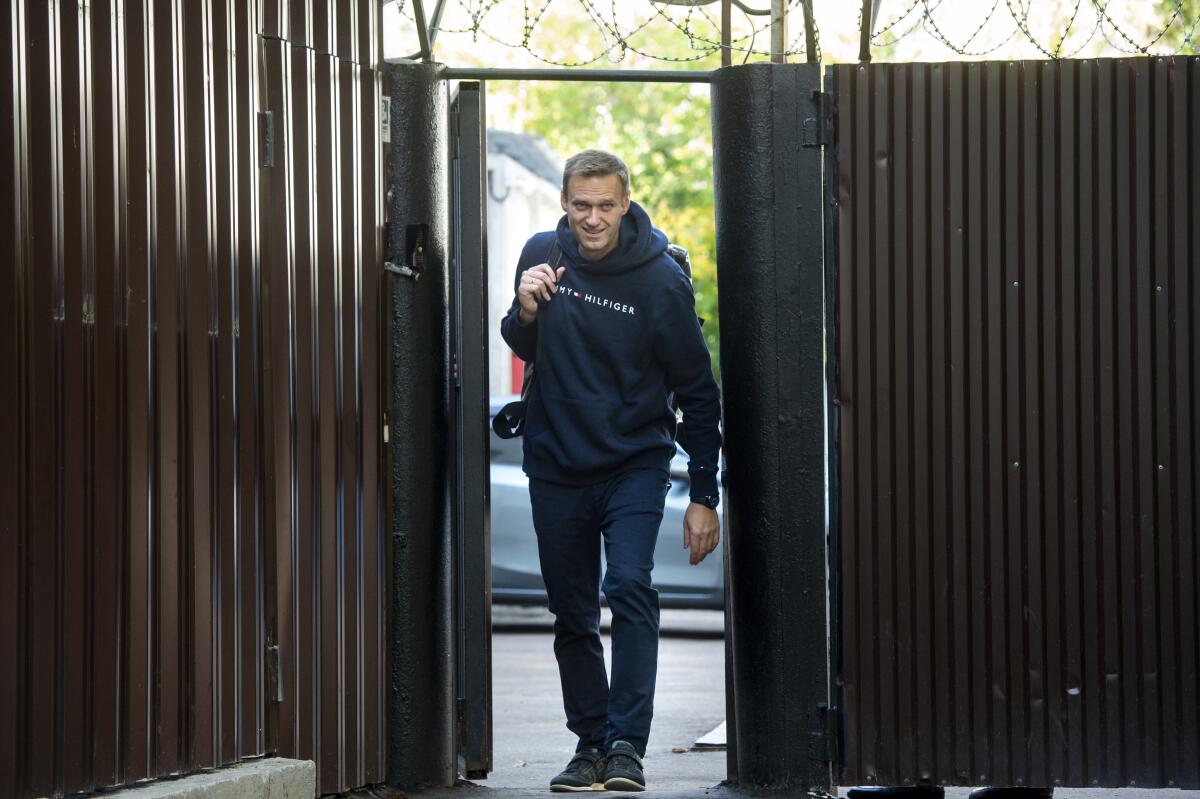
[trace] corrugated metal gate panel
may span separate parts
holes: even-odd
[[[279,707],[279,752],[318,762],[321,792],[336,792],[383,780],[385,710],[384,621],[386,538],[383,534],[379,485],[381,424],[378,391],[379,348],[378,237],[381,215],[378,169],[378,89],[374,70],[277,40],[266,40],[262,49],[264,94],[274,116],[275,164],[264,183],[264,261],[273,295],[269,349],[272,405],[281,411],[275,420],[273,504],[279,524],[272,557],[277,574],[278,643],[281,647],[284,701]]]
[[[1200,58],[1138,60],[840,66],[832,70],[837,102],[837,339],[839,420],[841,681],[846,722],[843,782],[1200,787],[1200,594],[1196,526],[1200,485],[1200,392],[1196,352],[1200,339]]]
[[[11,655],[0,666],[0,794],[20,797],[78,791],[229,762],[272,751],[317,759],[323,792],[379,782],[383,774],[385,551],[379,497],[379,234],[378,87],[371,67],[262,38],[256,5],[224,0],[95,0],[86,4],[15,3],[2,19],[11,39],[12,78],[1,87],[0,151],[11,154],[11,190],[0,193],[3,238],[0,426],[6,445],[0,466],[0,636]],[[307,111],[282,133],[281,106],[259,91],[271,48],[290,50],[299,70],[288,95]],[[285,702],[274,705],[265,648],[287,624],[297,631],[283,651]],[[346,43],[374,64],[375,12],[358,2]],[[259,169],[258,111],[275,111],[276,168]],[[277,175],[296,173],[280,146],[302,141],[306,183],[271,192]],[[274,724],[277,710],[310,733],[305,740]],[[275,222],[283,224],[285,249],[274,244]]]

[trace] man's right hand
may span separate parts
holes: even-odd
[[[565,271],[565,267],[559,267],[556,272],[546,264],[542,264],[524,271],[516,294],[521,307],[519,321],[523,324],[530,324],[537,315],[539,308],[539,300],[549,303],[557,289],[557,283]]]

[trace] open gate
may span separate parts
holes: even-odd
[[[1198,349],[1200,342],[1200,58],[1122,60],[836,66],[825,78],[837,108],[837,137],[826,180],[832,204],[826,273],[832,294],[835,524],[834,659],[843,720],[840,783],[1200,787],[1200,564],[1196,535],[1200,471]]]
[[[469,779],[485,778],[492,769],[490,459],[486,233],[486,161],[484,88],[481,82],[461,82],[450,104],[450,154],[451,214],[450,259],[451,400],[453,417],[451,473],[453,501],[451,531],[455,563],[455,691],[456,753],[459,772]]]

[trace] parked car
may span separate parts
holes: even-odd
[[[491,433],[491,503],[492,589],[494,601],[514,604],[543,605],[548,602],[541,577],[528,490],[528,479],[522,469],[522,439],[504,440]],[[723,569],[720,547],[695,567],[688,563],[689,551],[682,547],[684,513],[689,503],[690,483],[687,472],[687,456],[680,450],[671,463],[671,486],[666,501],[654,557],[653,581],[663,607],[722,608],[724,603]],[[500,408],[515,397],[492,398],[491,411],[493,417]]]

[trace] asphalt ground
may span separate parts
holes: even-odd
[[[576,739],[566,728],[558,674],[552,648],[551,617],[544,610],[498,609],[493,622],[493,699],[494,771],[478,784],[503,797],[549,796],[548,781],[564,767],[574,752]],[[704,795],[704,790],[721,782],[726,776],[725,751],[690,752],[695,741],[725,720],[723,616],[719,611],[664,611],[654,718],[644,763],[651,796],[682,791],[691,796]],[[607,655],[610,648],[608,634],[602,635]],[[607,610],[601,628],[607,629]]]
[[[494,770],[485,781],[463,782],[456,788],[429,790],[409,795],[416,799],[547,799],[554,795],[548,789],[549,780],[564,766],[574,750],[575,738],[566,730],[557,669],[552,650],[551,618],[544,609],[498,608],[494,615],[493,660]],[[583,796],[637,796],[646,799],[744,799],[782,795],[721,785],[726,776],[725,751],[689,751],[694,742],[725,719],[723,617],[719,611],[664,611],[654,721],[645,762],[648,790],[641,794],[602,793]],[[1132,789],[1059,789],[1055,793],[1056,799],[1193,799],[1200,796],[1196,791]],[[970,788],[946,788],[946,799],[967,799]],[[812,799],[803,793],[796,793],[797,799]],[[604,636],[606,652],[610,641]]]

